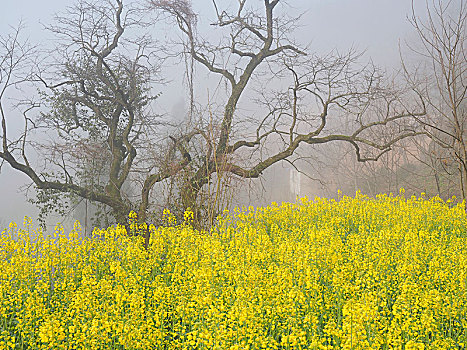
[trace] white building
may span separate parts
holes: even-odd
[[[289,174],[289,186],[291,197],[291,201],[295,201],[297,197],[300,197],[301,193],[301,173],[296,170],[297,169],[291,168]]]

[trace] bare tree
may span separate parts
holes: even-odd
[[[5,53],[1,62],[2,80],[1,108],[2,116],[2,150],[0,158],[28,176],[40,192],[50,195],[61,193],[66,193],[111,207],[117,222],[125,223],[128,212],[135,206],[129,197],[131,193],[125,192],[124,184],[128,182],[131,172],[155,164],[158,160],[148,163],[143,157],[137,158],[137,148],[142,154],[157,141],[151,135],[159,124],[158,117],[151,112],[151,104],[157,96],[151,92],[158,67],[154,62],[151,51],[155,51],[152,41],[147,37],[125,38],[123,34],[140,24],[136,9],[131,8],[125,9],[121,0],[111,1],[81,1],[64,15],[57,16],[55,25],[48,28],[56,35],[58,45],[50,55],[52,62],[46,66],[42,65],[34,76],[29,76],[29,81],[35,81],[43,87],[39,99],[24,109],[24,132],[17,139],[9,139],[7,132],[7,116],[4,107],[5,92],[20,83],[21,79],[12,80],[30,54],[18,39],[18,35],[8,37],[1,42]],[[40,154],[43,167],[30,162],[26,154],[33,149]]]
[[[434,172],[439,190],[441,189],[439,182],[440,172],[452,179],[458,179],[458,192],[464,200],[467,195],[467,107],[466,103],[467,83],[467,30],[467,7],[464,1],[445,1],[437,0],[426,4],[426,19],[422,20],[416,14],[413,1],[411,22],[419,38],[418,46],[411,44],[410,48],[423,63],[411,71],[405,63],[404,67],[410,82],[426,103],[428,112],[427,117],[419,121],[428,134],[431,141],[425,148],[425,153]]]
[[[1,160],[0,167],[10,159],[8,150],[21,150],[26,142],[26,137],[21,137],[14,141],[10,141],[7,131],[6,112],[7,107],[5,104],[6,95],[9,90],[28,80],[29,76],[29,72],[26,67],[30,65],[31,59],[35,52],[35,48],[26,41],[21,41],[20,34],[22,27],[20,24],[17,28],[12,28],[12,33],[8,35],[0,37],[0,107],[2,135],[2,147],[4,152],[0,153],[2,161]],[[27,117],[28,110],[24,113],[25,123],[30,121]],[[22,156],[27,163],[27,161],[23,152]]]
[[[349,143],[354,148],[358,161],[376,160],[400,140],[419,134],[408,121],[415,115],[421,117],[425,114],[423,102],[409,107],[403,103],[400,95],[387,85],[377,68],[370,64],[360,65],[358,54],[352,51],[346,54],[332,53],[322,58],[307,52],[287,38],[296,21],[274,13],[280,2],[264,0],[260,6],[240,0],[236,11],[223,10],[213,1],[217,19],[211,26],[220,32],[221,42],[214,44],[199,36],[196,29],[197,17],[188,1],[181,0],[175,1],[153,0],[149,2],[153,9],[163,12],[174,18],[186,40],[184,47],[188,48],[188,54],[201,66],[228,83],[228,90],[223,109],[217,120],[219,132],[215,140],[207,139],[209,151],[202,166],[196,169],[183,190],[186,206],[193,206],[202,187],[208,183],[212,175],[220,171],[232,173],[242,178],[258,178],[263,171],[277,162],[291,160],[305,144],[314,146],[337,141]],[[261,108],[266,113],[242,116],[239,106],[241,99],[246,99],[250,85],[258,98],[256,102],[264,104]],[[385,128],[388,124],[397,125],[397,134],[387,133]],[[267,89],[267,85],[281,87],[276,90]]]

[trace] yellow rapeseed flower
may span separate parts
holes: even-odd
[[[194,214],[190,209],[185,213],[184,222],[178,225],[169,210],[164,211],[163,227],[150,226],[150,246],[144,250],[142,237],[128,235],[124,226],[93,230],[92,238],[84,237],[78,222],[70,233],[65,233],[62,225],[57,225],[53,237],[33,228],[31,219],[25,217],[23,229],[13,223],[0,235],[0,349],[299,349],[463,349],[467,343],[467,222],[463,204],[444,203],[438,196],[427,200],[423,195],[406,199],[402,189],[398,196],[380,195],[373,199],[359,193],[353,198],[339,195],[339,200],[302,198],[297,204],[284,203],[256,209],[246,208],[224,213],[209,233],[196,230],[191,225]],[[136,234],[149,228],[137,222],[136,212],[130,212],[130,227]]]

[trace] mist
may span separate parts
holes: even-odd
[[[363,0],[344,1],[330,0],[298,0],[291,2],[290,11],[303,14],[301,27],[297,28],[294,34],[296,41],[309,47],[317,53],[324,53],[335,49],[342,52],[352,48],[365,52],[363,61],[372,61],[387,71],[389,75],[394,74],[400,69],[400,44],[413,39],[413,29],[407,19],[411,11],[410,2],[405,0],[385,1]],[[333,168],[323,169],[327,159],[333,158],[332,149],[326,151],[324,147],[314,150],[317,160],[315,168],[303,165],[305,174],[298,175],[294,168],[285,163],[277,164],[266,171],[262,179],[246,182],[239,195],[233,203],[240,206],[259,205],[266,205],[272,202],[293,201],[296,196],[336,196],[339,188],[345,184]],[[73,4],[74,0],[44,0],[40,2],[24,0],[11,1],[7,0],[0,13],[0,33],[5,34],[13,27],[17,27],[21,22],[24,27],[23,34],[33,43],[45,47],[49,46],[53,40],[51,34],[43,27],[52,23],[54,13],[63,11],[67,6]],[[30,182],[25,175],[10,168],[9,164],[4,164],[0,176],[0,224],[4,225],[11,221],[22,222],[24,216],[36,218],[38,211],[32,204],[27,202],[24,189]],[[161,94],[158,105],[164,113],[171,115],[174,120],[181,119],[188,109],[188,100],[179,93],[184,87],[184,78],[177,66],[168,71],[171,78],[166,85],[160,87]],[[56,222],[78,220],[83,221],[83,202],[74,213],[65,217],[51,215],[48,220],[48,229],[53,227]],[[212,18],[215,14],[210,1],[193,1],[194,9],[201,14],[208,14]],[[216,81],[212,80],[205,86],[195,86],[195,92],[199,98],[205,98],[216,89]],[[20,128],[21,124],[11,123],[11,128]]]

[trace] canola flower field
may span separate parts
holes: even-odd
[[[47,237],[34,229],[29,218],[21,230],[13,223],[2,234],[0,240],[0,349],[408,349],[467,349],[467,221],[463,205],[452,207],[440,199],[406,198],[382,195],[373,200],[358,193],[355,198],[345,197],[338,201],[323,199],[302,199],[300,203],[246,210],[225,215],[210,233],[198,232],[191,227],[189,212],[184,223],[176,225],[167,211],[167,227],[151,228],[150,249],[144,250],[141,237],[129,237],[123,227],[94,230],[92,238],[83,238],[78,222],[71,233],[65,233],[60,226],[56,227],[55,237]]]

